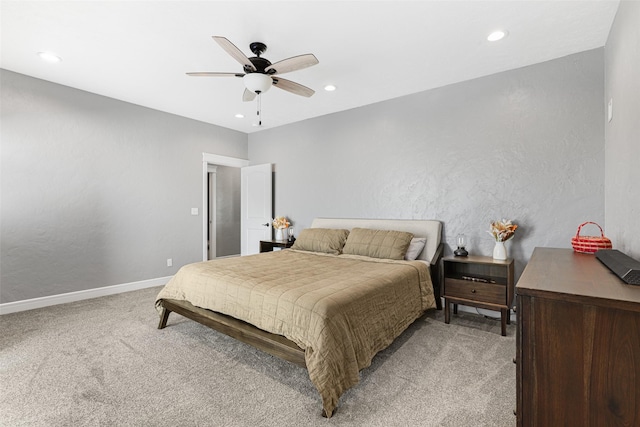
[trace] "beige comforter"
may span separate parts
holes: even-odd
[[[305,350],[305,358],[310,378],[320,393],[327,416],[331,415],[344,391],[358,383],[360,370],[370,365],[375,354],[385,348],[427,309],[436,307],[427,263],[419,261],[394,261],[347,255],[331,255],[291,250],[287,250],[198,263],[183,266],[157,296],[156,307],[161,299],[187,300],[196,306],[233,316],[274,334],[283,335]]]

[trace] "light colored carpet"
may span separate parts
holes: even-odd
[[[160,288],[152,288],[123,294],[0,316],[0,426],[404,426],[515,426],[515,388],[515,325],[508,326],[508,337],[500,336],[500,322],[466,313],[452,317],[451,325],[444,324],[442,312],[431,311],[417,321],[387,349],[377,355],[371,367],[361,371],[361,382],[342,396],[337,412],[331,419],[322,419],[320,399],[305,370],[257,350],[173,313],[165,330],[158,330],[154,299]]]

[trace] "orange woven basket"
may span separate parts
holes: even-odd
[[[602,228],[597,223],[588,221],[580,225],[577,230],[576,235],[571,240],[572,246],[575,252],[592,254],[601,249],[611,249],[612,245],[611,240],[605,237]],[[580,233],[583,226],[588,224],[595,224],[600,230],[600,236],[581,236]]]

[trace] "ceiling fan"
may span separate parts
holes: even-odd
[[[187,75],[201,77],[242,77],[245,86],[242,101],[252,101],[255,97],[267,91],[274,86],[297,95],[308,97],[312,96],[315,91],[307,87],[289,80],[279,77],[279,75],[309,67],[320,63],[313,54],[305,54],[282,60],[273,64],[261,55],[266,51],[267,47],[264,43],[254,42],[250,44],[250,49],[255,56],[249,58],[239,49],[225,37],[217,36],[212,36],[215,41],[230,55],[243,66],[243,73],[220,72],[188,72]]]

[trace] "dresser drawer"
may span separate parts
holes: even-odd
[[[445,278],[444,297],[460,298],[482,302],[504,305],[507,303],[507,289],[505,285],[469,281],[451,278]]]

